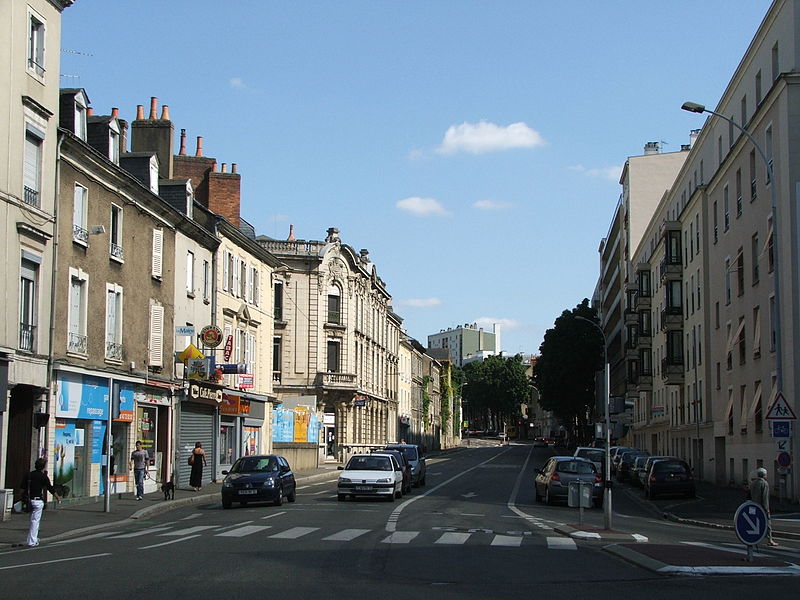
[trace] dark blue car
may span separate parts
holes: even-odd
[[[243,457],[237,460],[229,471],[221,472],[226,476],[222,484],[222,502],[223,508],[230,508],[233,502],[238,502],[243,506],[250,502],[270,502],[277,506],[281,505],[284,497],[290,502],[294,502],[296,497],[296,484],[294,475],[288,463],[284,457],[277,455],[253,455]]]

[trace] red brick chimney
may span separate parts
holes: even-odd
[[[224,217],[238,228],[240,224],[240,199],[241,177],[239,173],[233,173],[212,171],[208,173],[208,209],[215,213]]]
[[[168,106],[164,106],[162,118],[158,119],[157,114],[158,98],[151,97],[150,115],[148,119],[143,119],[144,114],[142,105],[137,106],[137,119],[131,123],[131,151],[136,152],[156,152],[159,162],[159,177],[165,179],[170,179],[174,178],[173,169],[173,159],[174,127],[169,118]]]
[[[174,178],[186,178],[191,180],[195,199],[205,207],[209,209],[208,175],[214,168],[216,159],[203,156],[201,135],[197,137],[197,149],[195,157],[185,154],[185,130],[181,130],[181,153],[173,157]]]

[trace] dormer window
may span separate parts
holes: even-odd
[[[87,135],[87,111],[85,106],[77,96],[74,108],[74,133],[81,140],[86,141]]]
[[[108,158],[115,164],[119,164],[120,136],[118,123],[116,120],[112,120],[109,124],[109,147]]]
[[[43,18],[33,12],[29,12],[28,58],[28,70],[35,74],[39,77],[43,77],[45,72],[45,24]]]
[[[159,172],[159,167],[158,162],[155,155],[153,155],[150,160],[149,169],[149,188],[153,193],[158,194],[159,190],[158,186]]]

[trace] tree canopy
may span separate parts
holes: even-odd
[[[485,426],[493,425],[498,427],[504,422],[509,422],[520,413],[520,404],[529,402],[531,387],[521,355],[509,357],[493,355],[484,360],[469,363],[463,367],[462,397],[466,403],[465,412],[473,419],[477,419]]]
[[[596,311],[590,307],[588,299],[584,300],[572,310],[565,310],[556,320],[554,326],[545,333],[539,356],[533,370],[533,381],[540,394],[539,404],[543,409],[554,412],[566,427],[575,426],[581,432],[586,431],[586,426],[593,418],[595,407],[595,373],[604,367],[603,362],[604,342]]]

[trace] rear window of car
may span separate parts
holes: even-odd
[[[653,470],[657,472],[664,473],[677,473],[684,474],[688,472],[687,466],[681,462],[663,461],[658,462],[654,463]]]
[[[565,461],[559,463],[557,467],[557,472],[577,474],[590,474],[596,471],[594,466],[592,463],[581,461]]]
[[[407,460],[411,461],[415,461],[418,459],[418,455],[417,448],[412,446],[407,447],[387,447],[387,449],[395,450],[399,451],[404,455]]]
[[[374,456],[354,456],[347,462],[346,470],[368,470],[391,471],[393,470],[391,461],[388,457]]]
[[[593,461],[602,462],[605,456],[605,452],[603,450],[589,449],[581,450],[577,451],[577,456],[588,459]]]

